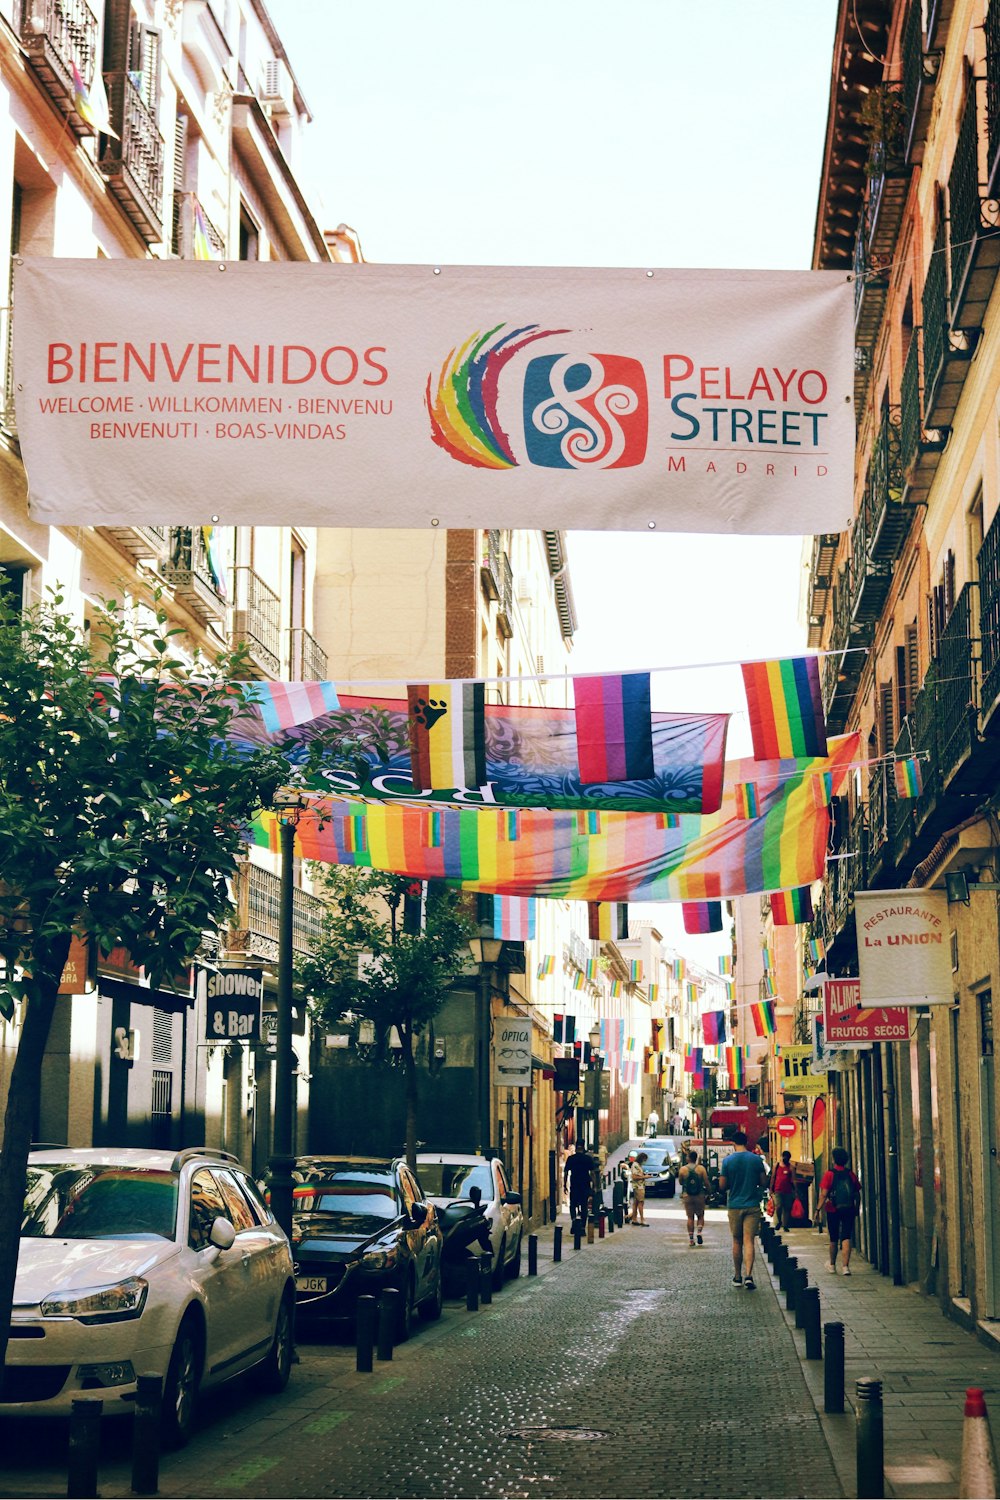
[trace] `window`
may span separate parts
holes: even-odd
[[[248,1203],[239,1188],[234,1177],[227,1170],[215,1169],[214,1175],[226,1204],[226,1216],[230,1218],[238,1234],[242,1232],[256,1227],[256,1222]]]
[[[246,1174],[234,1170],[232,1174],[248,1200],[252,1211],[260,1224],[266,1225],[274,1222],[273,1216],[270,1212],[258,1187]]]
[[[203,1167],[192,1176],[191,1187],[188,1238],[189,1246],[196,1251],[207,1248],[211,1242],[210,1236],[213,1223],[220,1217],[228,1219],[230,1215],[217,1183],[208,1169]]]

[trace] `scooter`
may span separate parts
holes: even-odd
[[[443,1290],[447,1296],[461,1295],[465,1288],[465,1269],[470,1256],[492,1256],[489,1226],[481,1208],[481,1190],[474,1185],[469,1191],[469,1198],[456,1200],[437,1212],[443,1235],[441,1268]]]

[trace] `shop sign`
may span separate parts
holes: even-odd
[[[501,1018],[495,1023],[494,1042],[494,1084],[508,1087],[530,1087],[532,1082],[531,1040],[532,1026],[530,1019]]]
[[[813,1059],[813,1049],[811,1045],[783,1045],[781,1052],[782,1078],[782,1089],[785,1094],[810,1095],[823,1093],[827,1090],[825,1076],[814,1074],[811,1070]]]
[[[206,977],[206,1036],[209,1041],[230,1040],[242,1040],[254,1042],[260,1039],[263,990],[263,977],[260,969],[236,970],[228,969],[217,972],[209,972]]]
[[[909,1014],[904,1006],[864,1007],[862,1003],[861,981],[855,978],[827,980],[824,986],[824,1016],[826,1046],[832,1049],[858,1049],[880,1042],[906,1041],[909,1036]]]
[[[954,994],[947,898],[945,891],[922,889],[855,891],[856,926],[861,997],[865,1007],[906,1006],[954,1003]]]

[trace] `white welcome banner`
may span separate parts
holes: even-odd
[[[920,889],[856,891],[854,895],[861,998],[864,1007],[951,1004],[954,999],[947,897],[944,891]]]
[[[18,261],[14,274],[14,367],[18,429],[33,518],[53,524],[264,524],[621,529],[804,535],[843,530],[851,519],[854,453],[852,277],[840,272],[553,269],[47,259]]]

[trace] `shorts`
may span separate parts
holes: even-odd
[[[685,1209],[688,1214],[703,1217],[706,1205],[706,1195],[703,1193],[698,1195],[690,1194],[684,1194],[683,1198]]]
[[[633,1199],[639,1201],[644,1201],[645,1195],[645,1185],[635,1185],[633,1188]]]
[[[834,1245],[846,1240],[853,1241],[853,1230],[856,1216],[853,1210],[843,1209],[832,1211],[827,1209],[827,1227],[830,1240]]]
[[[745,1237],[748,1224],[754,1237],[759,1234],[762,1220],[761,1210],[759,1206],[746,1208],[728,1208],[728,1217],[731,1233],[734,1240],[741,1239]]]

